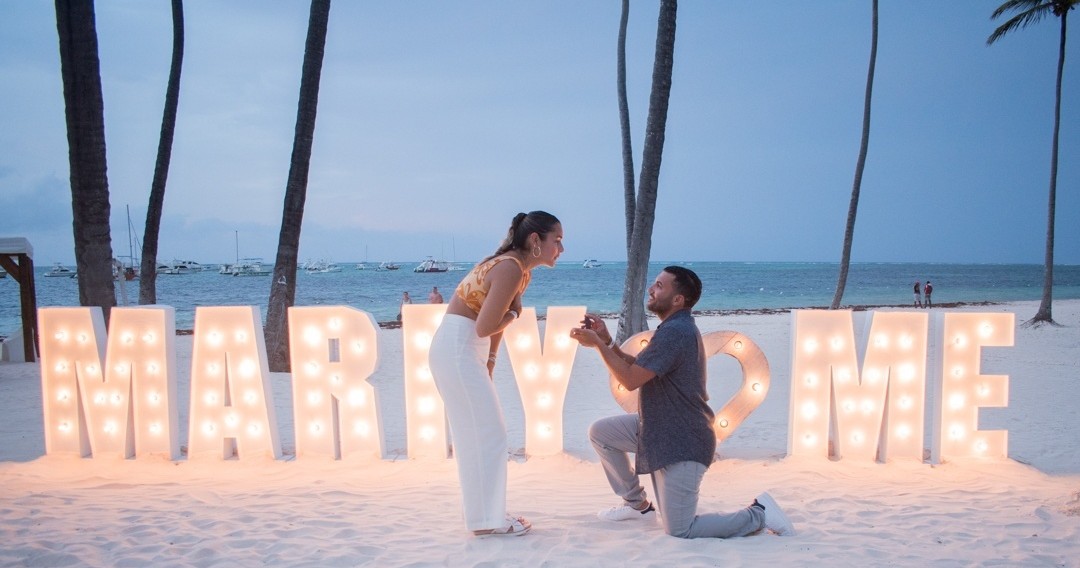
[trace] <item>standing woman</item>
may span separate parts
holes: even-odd
[[[451,296],[445,316],[432,341],[429,358],[433,377],[444,402],[450,427],[463,497],[465,525],[477,535],[519,536],[530,530],[532,524],[523,519],[506,513],[507,435],[501,410],[492,380],[492,373],[504,329],[518,317],[522,308],[522,296],[530,281],[532,269],[540,265],[552,267],[563,250],[563,230],[557,217],[542,211],[516,214],[503,242],[496,252],[476,265],[464,278]]]

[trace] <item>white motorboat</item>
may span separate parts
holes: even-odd
[[[77,272],[56,262],[51,269],[43,275],[46,277],[57,277],[76,278]]]
[[[595,259],[587,259],[583,264],[583,267],[588,269],[600,267],[603,265]]]
[[[383,262],[375,269],[379,271],[386,270],[398,270],[401,266],[391,262]]]
[[[413,271],[419,273],[436,273],[447,272],[450,267],[449,263],[442,261],[436,261],[433,257],[429,257],[416,266]]]
[[[158,274],[185,275],[203,271],[206,268],[198,262],[187,260],[178,260],[174,259],[171,263],[158,265],[157,270]]]
[[[314,261],[309,261],[304,264],[303,269],[309,274],[316,274],[341,272],[342,268],[334,263],[322,259]]]
[[[158,266],[157,271],[158,274],[171,275],[184,275],[193,273],[194,272],[187,267],[182,265],[169,265],[163,264]]]

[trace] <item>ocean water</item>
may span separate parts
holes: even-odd
[[[1042,295],[1043,265],[871,263],[851,264],[843,305],[911,305],[914,280],[934,282],[934,304],[1038,300]],[[656,262],[650,264],[650,279],[668,264],[680,264],[696,271],[703,281],[704,293],[694,310],[774,309],[828,306],[833,296],[838,270],[837,263],[713,262]],[[398,271],[355,270],[356,263],[341,263],[341,273],[297,274],[297,305],[347,305],[370,312],[379,322],[396,320],[402,291],[408,291],[416,303],[425,303],[429,292],[436,285],[447,299],[466,272],[412,273],[415,263],[403,263]],[[619,312],[626,262],[605,262],[599,267],[585,270],[579,262],[566,261],[553,268],[537,268],[523,303],[543,313],[548,305],[585,305],[590,311],[602,313]],[[196,306],[259,305],[264,318],[272,277],[234,277],[220,274],[214,269],[186,275],[158,275],[158,303],[175,307],[178,329],[192,329]],[[77,281],[69,278],[45,278],[46,267],[38,269],[36,282],[38,307],[78,305]],[[11,277],[0,279],[0,337],[19,329],[19,289]],[[1054,299],[1080,299],[1080,265],[1056,265]],[[138,281],[124,283],[128,299],[134,304],[138,295]],[[123,304],[118,285],[118,306]]]

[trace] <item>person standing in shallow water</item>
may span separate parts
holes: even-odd
[[[404,290],[399,306],[399,311],[397,315],[397,321],[402,321],[403,306],[407,304],[411,304],[412,302],[411,298],[408,292]]]
[[[443,297],[436,285],[429,294],[428,299],[429,304],[441,304],[445,301]]]
[[[522,296],[530,283],[532,270],[538,266],[552,267],[563,250],[563,230],[558,218],[541,210],[515,215],[504,241],[494,254],[484,259],[467,274],[451,295],[444,318],[433,338],[429,354],[430,369],[444,404],[450,428],[462,493],[466,528],[478,536],[520,536],[531,530],[531,522],[506,513],[507,443],[506,428],[492,379],[492,375],[504,329],[518,317],[522,309]]]

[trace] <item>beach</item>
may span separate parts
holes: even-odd
[[[39,365],[0,362],[0,564],[19,566],[533,566],[803,566],[1080,566],[1080,388],[1080,300],[1055,301],[1053,314],[1062,327],[1023,328],[1020,324],[1036,312],[1038,301],[959,306],[948,311],[1016,313],[1015,345],[982,351],[982,372],[1009,376],[1009,407],[981,410],[980,429],[1008,429],[1008,459],[870,463],[787,457],[791,364],[792,313],[781,311],[699,315],[696,322],[703,333],[732,329],[748,335],[765,353],[772,373],[768,397],[722,445],[701,486],[699,512],[728,511],[746,506],[767,489],[796,524],[796,537],[762,535],[726,540],[684,540],[667,536],[655,521],[604,522],[595,513],[620,502],[611,492],[586,434],[590,422],[623,411],[609,392],[607,373],[595,351],[578,349],[564,407],[564,452],[551,456],[526,456],[523,409],[504,349],[494,375],[510,437],[508,509],[531,520],[534,530],[521,538],[472,538],[462,523],[457,475],[453,459],[411,459],[406,452],[402,330],[378,330],[379,366],[369,381],[377,392],[385,441],[383,457],[328,461],[295,457],[290,373],[272,373],[271,380],[284,455],[281,459],[199,460],[81,458],[45,455]],[[721,355],[709,359],[710,392],[715,409],[739,386],[738,363]],[[186,446],[192,336],[177,336],[181,444]]]

